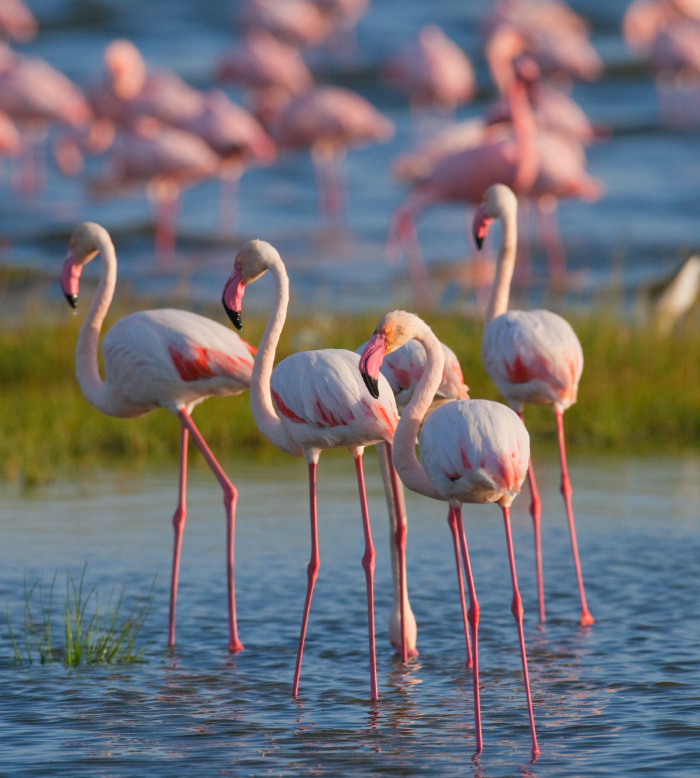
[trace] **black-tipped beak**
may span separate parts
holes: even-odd
[[[361,374],[365,384],[373,398],[378,399],[379,395],[378,380],[364,372],[361,372]]]
[[[65,293],[65,298],[73,310],[77,309],[78,303],[78,294],[73,294]]]
[[[484,239],[484,237],[480,237],[475,232],[474,237],[475,241],[478,249],[481,250],[483,245]]]
[[[233,325],[238,331],[242,331],[242,316],[241,311],[235,311],[227,306],[224,300],[222,298],[222,303],[229,318]]]

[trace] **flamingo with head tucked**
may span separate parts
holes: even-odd
[[[498,183],[487,190],[483,201],[477,210],[474,221],[474,234],[477,245],[481,246],[492,219],[501,220],[501,240],[494,283],[486,313],[482,349],[482,355],[486,370],[502,394],[522,418],[524,403],[551,405],[556,415],[562,474],[561,489],[565,502],[581,604],[581,626],[595,623],[587,605],[577,545],[571,497],[572,493],[566,459],[563,420],[563,412],[576,401],[579,382],[583,366],[583,355],[580,343],[571,326],[561,317],[547,310],[508,311],[510,285],[516,258],[517,240],[517,201],[513,191]],[[540,503],[531,461],[528,468],[532,496],[531,513],[534,522],[540,621],[545,619],[540,536]]]
[[[119,320],[103,338],[104,379],[99,375],[98,348],[101,327],[110,305],[116,285],[117,263],[115,249],[107,231],[98,224],[86,222],[78,226],[72,236],[61,276],[61,287],[71,307],[76,308],[82,268],[96,256],[100,256],[102,270],[97,291],[80,331],[76,351],[76,376],[85,398],[95,407],[110,416],[133,418],[142,416],[158,407],[168,409],[179,418],[181,427],[179,502],[173,518],[175,537],[171,582],[168,645],[173,646],[175,639],[175,614],[181,545],[186,513],[186,483],[188,439],[191,435],[222,487],[227,521],[227,566],[229,650],[233,654],[244,648],[238,639],[233,574],[235,514],[237,491],[211,452],[191,417],[191,410],[209,396],[238,395],[248,388],[253,366],[251,351],[255,350],[227,328],[209,319],[187,311],[164,309],[137,312]]]
[[[427,356],[427,366],[410,402],[404,410],[394,436],[393,462],[402,481],[411,490],[450,504],[448,521],[457,525],[470,598],[468,617],[471,626],[476,742],[477,753],[482,752],[482,742],[478,672],[478,629],[479,613],[462,520],[461,508],[463,503],[498,503],[503,513],[513,593],[511,608],[517,624],[530,725],[533,758],[538,752],[533,711],[530,693],[522,618],[523,610],[518,589],[510,527],[509,508],[525,477],[529,455],[529,436],[522,422],[513,411],[499,403],[483,400],[459,400],[439,406],[423,421],[443,375],[443,353],[439,342],[426,323],[412,314],[396,311],[383,316],[362,355],[359,368],[370,391],[376,396],[381,364],[385,356],[413,337],[422,344]],[[415,440],[422,422],[423,426],[420,438],[420,463],[415,454]]]
[[[251,407],[257,426],[264,435],[287,454],[305,457],[308,463],[312,554],[307,570],[308,580],[293,686],[293,696],[297,697],[304,643],[312,595],[319,566],[316,503],[316,467],[321,451],[331,448],[348,448],[355,461],[365,541],[365,551],[362,561],[366,576],[368,615],[371,698],[377,700],[373,591],[374,555],[365,491],[362,458],[365,446],[383,441],[392,442],[398,418],[395,400],[387,381],[381,376],[374,398],[370,396],[359,375],[359,355],[339,348],[300,352],[289,356],[273,368],[276,347],[285,321],[289,297],[288,279],[284,265],[278,253],[268,242],[253,240],[244,245],[237,255],[233,271],[224,288],[223,303],[234,325],[241,329],[241,304],[245,287],[269,270],[275,282],[273,309],[256,356],[251,382]]]

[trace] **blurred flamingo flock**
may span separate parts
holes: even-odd
[[[700,64],[695,43],[700,33],[700,4],[691,0],[636,0],[633,4],[536,0],[370,4],[368,0],[248,0],[208,3],[205,9],[188,2],[139,4],[89,0],[1,1],[0,8],[0,145],[5,171],[0,202],[1,266],[30,271],[38,288],[53,274],[55,253],[77,221],[88,219],[104,224],[120,243],[121,277],[138,294],[212,300],[234,246],[259,233],[273,240],[285,256],[299,304],[331,309],[381,309],[392,303],[466,311],[483,310],[494,267],[491,253],[477,258],[463,218],[493,182],[507,183],[521,199],[521,244],[515,288],[533,301],[553,292],[587,304],[598,291],[613,285],[623,295],[669,274],[696,240],[694,174],[700,162],[695,134],[700,123]]]

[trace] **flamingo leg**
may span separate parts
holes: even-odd
[[[532,741],[532,754],[534,759],[539,753],[539,749],[537,743],[532,702],[531,697],[523,628],[523,611],[521,598],[518,589],[510,525],[509,507],[502,506],[513,592],[511,611],[516,621],[519,639],[529,717]]]
[[[457,521],[454,509],[450,506],[447,519],[452,535],[460,597],[466,648],[466,662],[465,666],[468,668],[473,666],[472,653],[470,645],[468,616],[467,611],[461,565],[460,560],[459,539],[457,531]]]
[[[528,463],[528,477],[531,493],[530,513],[533,521],[537,580],[539,615],[539,621],[544,623],[545,619],[544,590],[541,545],[541,504],[535,478],[534,469],[531,458]],[[518,414],[524,423],[524,417],[521,409]]]
[[[387,501],[391,503],[389,507],[390,520],[392,524],[392,541],[396,550],[396,566],[398,570],[399,599],[401,630],[401,646],[393,646],[401,656],[404,663],[408,661],[408,656],[418,656],[416,648],[409,651],[407,633],[407,613],[410,609],[407,590],[406,566],[405,557],[407,526],[405,511],[399,491],[401,487],[395,470],[392,463],[392,445],[386,442],[377,443],[377,448],[381,471],[387,493]]]
[[[370,524],[366,496],[362,463],[362,455],[358,454],[355,458],[355,462],[361,508],[365,543],[365,551],[362,561],[362,565],[365,570],[367,590],[368,616],[369,648],[371,698],[374,702],[378,698],[376,671],[375,632],[373,590],[373,580],[375,565],[375,553],[372,541]]]
[[[429,278],[424,258],[420,246],[416,230],[412,220],[408,220],[405,226],[404,241],[406,256],[406,265],[414,299],[417,305],[422,308],[431,308],[432,302]]]
[[[300,674],[303,651],[312,595],[320,563],[318,549],[317,518],[316,487],[316,462],[309,462],[308,466],[309,480],[310,508],[311,540],[311,558],[307,570],[307,588],[303,615],[298,647],[292,694],[293,698],[297,696],[298,692]]]
[[[188,430],[181,422],[180,470],[179,479],[179,499],[177,508],[172,519],[174,530],[174,546],[172,568],[168,640],[168,646],[173,646],[175,642],[175,614],[179,573],[179,565],[183,533],[186,516],[186,484],[187,468]]]
[[[194,443],[198,447],[221,486],[224,493],[224,504],[227,520],[227,582],[228,596],[229,652],[234,654],[243,650],[243,646],[238,637],[235,603],[234,562],[235,515],[237,499],[237,490],[228,478],[209,448],[194,422],[186,410],[182,409],[177,412],[184,427],[188,430]]]
[[[471,654],[473,665],[473,679],[476,741],[476,754],[481,753],[483,746],[481,727],[478,670],[478,639],[479,605],[476,597],[462,518],[461,508],[452,509],[455,516],[469,593],[470,603],[468,618],[472,634],[472,647]]]
[[[562,475],[561,482],[561,491],[565,501],[575,567],[582,609],[580,624],[584,626],[592,625],[594,620],[587,606],[580,562],[578,550],[572,505],[572,490],[568,474],[565,447],[563,416],[562,411],[556,410],[556,414]]]
[[[542,239],[547,259],[550,281],[552,287],[555,292],[564,291],[566,278],[566,257],[564,247],[559,230],[556,212],[557,208],[557,199],[550,195],[544,195],[538,202],[538,206]]]
[[[219,198],[217,222],[217,230],[219,235],[223,237],[232,237],[235,233],[238,210],[240,180],[243,170],[241,163],[228,163],[223,166],[219,181]]]

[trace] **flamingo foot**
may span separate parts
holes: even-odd
[[[594,624],[595,620],[591,614],[587,609],[582,614],[580,621],[580,626],[589,626]]]
[[[419,656],[419,651],[416,649],[407,648],[406,652],[407,654],[407,658],[414,658]],[[393,647],[395,652],[398,656],[402,656],[402,646],[391,642],[392,647]]]
[[[243,644],[236,638],[232,641],[229,642],[229,653],[233,655],[241,652],[244,648]]]

